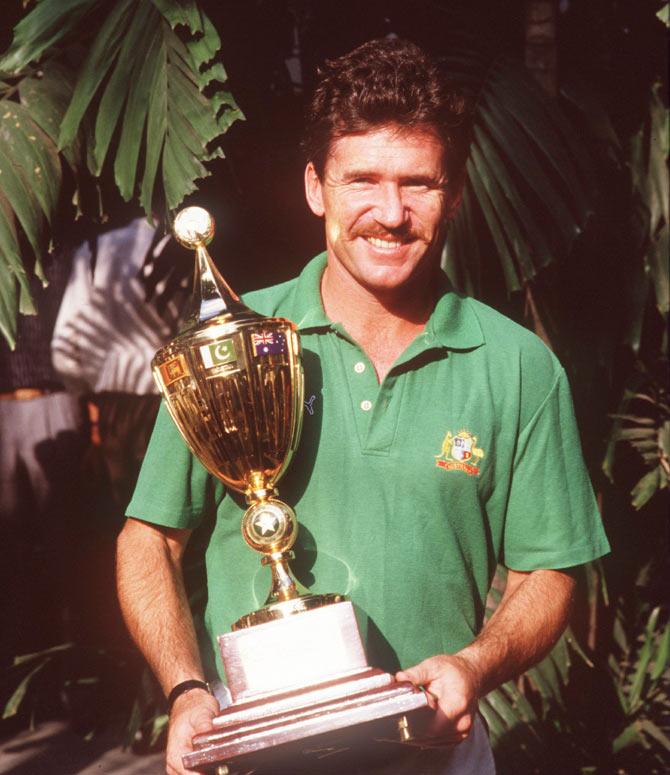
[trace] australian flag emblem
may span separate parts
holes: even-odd
[[[252,345],[256,356],[275,354],[286,354],[286,339],[284,334],[280,332],[264,332],[251,335]]]

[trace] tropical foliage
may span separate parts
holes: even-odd
[[[16,26],[13,43],[0,61],[0,178],[0,330],[13,346],[17,312],[35,313],[27,277],[31,271],[44,280],[40,259],[48,247],[57,216],[64,220],[72,217],[63,203],[70,197],[78,208],[91,199],[89,192],[82,197],[83,186],[97,184],[99,197],[105,197],[105,187],[114,184],[125,201],[137,198],[148,218],[173,209],[195,188],[195,181],[209,174],[205,163],[223,153],[216,141],[241,114],[230,92],[223,87],[228,77],[219,59],[220,39],[212,23],[193,0],[41,0]]]
[[[482,297],[482,255],[492,241],[508,292],[518,291],[527,286],[542,268],[567,256],[593,209],[595,196],[592,164],[567,120],[519,63],[506,56],[482,56],[475,40],[469,40],[469,47],[448,46],[446,64],[454,79],[475,104],[474,134],[467,166],[467,178],[462,205],[450,230],[445,255],[445,267],[455,285],[470,294]]]
[[[630,141],[630,166],[634,189],[646,226],[641,245],[646,282],[640,295],[638,318],[634,323],[631,342],[638,359],[628,379],[603,467],[611,478],[617,443],[625,440],[640,455],[646,470],[631,492],[633,506],[639,510],[660,490],[667,488],[670,475],[670,398],[668,394],[667,349],[667,330],[663,335],[656,352],[640,353],[644,330],[644,314],[649,306],[654,306],[666,324],[670,308],[668,255],[670,251],[670,233],[669,204],[670,178],[668,174],[669,136],[668,109],[662,99],[662,86],[660,82],[655,84],[649,98],[649,110],[643,124]]]
[[[444,23],[448,67],[474,105],[475,124],[463,204],[449,234],[443,261],[454,286],[496,305],[535,329],[558,353],[571,378],[584,434],[585,449],[615,556],[587,568],[582,582],[584,602],[572,627],[547,658],[529,673],[491,693],[482,703],[502,773],[653,773],[670,768],[670,623],[663,592],[667,579],[670,412],[667,360],[669,210],[668,205],[668,113],[665,74],[656,73],[632,122],[621,122],[598,90],[566,78],[556,100],[546,96],[517,60],[465,26]],[[14,42],[0,62],[0,133],[6,142],[0,149],[0,328],[11,342],[18,310],[32,310],[26,279],[30,271],[40,275],[40,261],[57,218],[67,212],[67,200],[97,187],[103,205],[110,187],[142,207],[147,215],[173,209],[207,172],[206,162],[221,151],[216,140],[240,114],[224,85],[226,76],[217,54],[221,43],[214,27],[195,0],[41,0],[16,28]],[[159,693],[147,674],[138,692],[127,739],[157,743],[167,722]],[[17,679],[6,712],[14,713],[60,654],[34,655],[16,667]],[[452,3],[427,4],[445,21]],[[667,3],[654,24],[667,23]]]

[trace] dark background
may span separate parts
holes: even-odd
[[[477,37],[480,46],[487,55],[502,52],[524,61],[525,0],[440,0],[416,0],[410,3],[393,0],[342,0],[334,4],[315,0],[204,0],[203,7],[216,26],[222,41],[222,59],[229,76],[228,84],[247,120],[235,123],[223,138],[224,159],[211,163],[212,176],[201,181],[200,190],[186,202],[202,204],[212,211],[219,231],[210,250],[232,286],[241,292],[289,279],[324,246],[321,223],[308,211],[303,194],[303,159],[300,149],[304,105],[318,66],[324,59],[340,55],[366,40],[390,34],[409,38],[436,54],[443,52],[454,29],[466,29]],[[646,109],[648,90],[656,74],[666,70],[665,32],[654,15],[662,3],[651,0],[561,0],[558,4],[558,83],[575,81],[595,96],[623,136],[637,128]],[[4,50],[11,40],[12,27],[24,13],[19,2],[2,4],[4,20],[0,28],[0,50]],[[115,200],[111,184],[104,204],[111,215],[109,226],[141,214],[138,208]],[[293,52],[294,28],[298,28],[303,84],[292,84],[285,61]],[[80,222],[58,236],[61,241],[73,242],[92,225]],[[490,301],[504,303],[502,275],[491,282]]]
[[[304,107],[320,61],[347,52],[362,41],[392,33],[413,40],[436,54],[446,51],[454,30],[466,28],[486,54],[505,53],[524,61],[526,1],[458,0],[399,2],[395,0],[352,0],[330,3],[319,0],[206,0],[201,4],[218,29],[230,88],[247,119],[234,124],[221,141],[227,158],[211,164],[212,173],[186,203],[204,205],[214,214],[218,231],[210,250],[232,287],[241,292],[286,280],[296,275],[308,259],[324,248],[322,223],[310,213],[303,197],[304,162],[299,147]],[[533,286],[538,293],[551,282],[561,303],[557,321],[556,350],[570,373],[586,453],[616,553],[607,560],[611,600],[620,592],[632,600],[640,586],[636,573],[643,557],[667,543],[667,520],[657,499],[642,520],[630,512],[628,492],[644,471],[633,453],[622,458],[618,491],[607,487],[601,469],[604,447],[634,355],[622,341],[619,329],[633,261],[626,223],[631,218],[630,177],[626,169],[608,157],[609,148],[598,132],[598,114],[595,107],[582,137],[598,171],[596,213],[564,264],[545,268]],[[654,15],[662,3],[649,0],[562,0],[558,3],[558,81],[579,85],[609,117],[624,147],[644,120],[651,86],[658,74],[666,72],[666,31]],[[92,619],[86,640],[125,648],[129,647],[115,607],[111,565],[113,537],[123,515],[99,500],[87,513],[91,533],[100,533],[100,524],[108,524],[99,555],[92,553],[81,573],[90,608],[98,610],[99,620]],[[119,225],[141,214],[139,208],[114,200],[113,185],[105,185],[106,208],[111,215],[106,223],[62,223],[56,242],[75,244],[86,234]],[[605,727],[613,706],[593,678],[572,681],[574,694],[584,698],[581,717],[588,719],[587,736],[598,739],[597,721]],[[522,293],[508,297],[492,244],[483,299],[528,325]],[[91,669],[109,677],[103,700],[96,705],[101,717],[116,704],[124,708],[137,690],[141,666],[131,665],[132,679],[119,680],[119,668],[95,664]],[[24,12],[20,1],[3,3],[0,44],[3,51],[11,41],[11,29]],[[668,563],[644,593],[651,602],[667,599]],[[287,65],[298,28],[303,83],[292,83]],[[145,716],[162,709],[148,689]],[[663,323],[657,314],[648,330],[659,340]],[[607,347],[613,352],[610,372],[599,366]],[[581,128],[569,105],[559,96],[560,108]],[[192,258],[177,247],[185,268],[190,269]],[[90,702],[82,713],[72,713],[90,718]],[[603,617],[599,627],[604,633],[609,626]],[[656,351],[656,341],[641,347]]]
[[[222,142],[228,159],[217,165],[213,177],[203,181],[200,192],[191,198],[213,209],[220,233],[211,250],[233,285],[242,291],[292,278],[312,255],[323,249],[322,225],[308,210],[302,191],[303,159],[299,148],[305,94],[309,94],[318,64],[326,58],[340,55],[366,40],[392,33],[411,39],[436,54],[442,52],[452,29],[463,26],[477,35],[485,52],[502,51],[523,61],[525,10],[524,0],[460,2],[403,2],[382,0],[347,2],[234,2],[205,4],[221,35],[224,62],[230,78],[229,85],[247,119],[234,124]],[[566,11],[558,15],[558,80],[578,80],[598,95],[616,125],[629,132],[640,122],[654,74],[663,70],[664,42],[653,12],[656,4],[637,0],[577,0],[564,4]],[[294,20],[298,20],[305,87],[300,94],[291,84],[284,61],[291,54]]]

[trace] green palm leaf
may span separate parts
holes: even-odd
[[[490,251],[489,243],[493,243],[508,292],[518,290],[533,278],[541,268],[568,255],[592,210],[593,188],[590,162],[569,124],[551,101],[521,68],[505,57],[488,61],[466,42],[446,62],[454,80],[474,101],[474,130],[467,170],[469,203],[464,202],[451,226],[444,265],[455,286],[469,293],[480,294],[479,268],[470,265],[469,257],[473,252],[480,257]]]
[[[493,747],[499,753],[501,749],[509,750],[511,760],[522,758],[526,764],[524,772],[529,764],[536,764],[541,757],[541,745],[535,727],[539,720],[532,707],[514,683],[510,681],[497,688],[480,701],[479,709],[487,724]]]
[[[217,58],[221,45],[217,31],[194,0],[43,0],[17,24],[12,45],[0,61],[0,226],[0,330],[13,347],[18,312],[34,312],[28,281],[28,267],[41,277],[41,255],[50,238],[50,226],[62,198],[61,158],[73,169],[75,180],[74,202],[80,202],[78,185],[88,173],[101,178],[108,167],[124,200],[138,199],[149,217],[163,206],[173,210],[195,189],[197,180],[210,174],[204,163],[223,154],[214,142],[242,115],[229,91],[222,87],[228,76]],[[76,78],[67,61],[69,52],[80,49],[82,39],[88,44]],[[40,60],[40,70],[33,70],[31,63]]]
[[[4,720],[16,715],[26,695],[30,684],[35,677],[42,669],[48,665],[51,660],[50,656],[46,658],[31,669],[21,681],[6,704],[2,714],[2,719]]]
[[[120,46],[117,62],[100,102],[95,121],[95,145],[94,149],[95,167],[95,175],[101,173],[105,159],[114,131],[121,116],[121,110],[124,102],[128,96],[128,84],[133,76],[138,57],[136,52],[145,50],[145,46],[150,35],[151,11],[149,4],[143,4],[138,7],[136,15],[129,26]],[[61,132],[65,131],[66,123],[64,122]],[[73,99],[71,107],[76,103]]]
[[[28,266],[44,282],[41,260],[45,249],[49,248],[50,228],[60,205],[62,181],[62,162],[57,147],[57,139],[61,122],[72,95],[74,76],[69,67],[49,60],[38,71],[28,68],[24,77],[9,78],[0,91],[0,182],[0,330],[12,347],[15,343],[17,313],[34,314],[35,310],[28,283]],[[63,157],[78,181],[85,156],[83,140],[80,132]]]
[[[13,74],[20,73],[29,63],[39,61],[45,51],[60,42],[78,28],[85,16],[91,12],[95,6],[100,4],[100,0],[41,0],[32,11],[23,18],[15,27],[12,44],[0,61],[0,70]]]
[[[41,258],[48,240],[48,225],[53,220],[59,200],[62,175],[61,164],[55,143],[49,133],[47,117],[50,112],[57,112],[57,108],[36,78],[32,76],[14,85],[5,85],[0,97],[0,234],[0,329],[12,347],[15,342],[17,313],[35,313],[23,258],[27,254],[31,256],[33,271],[44,281]],[[45,97],[41,112],[35,116],[30,108],[31,98]]]
[[[106,74],[118,56],[119,50],[134,19],[131,8],[136,5],[135,0],[120,0],[112,9],[95,39],[87,57],[84,62],[76,85],[72,100],[62,122],[58,144],[63,147],[71,144],[84,114]]]
[[[187,27],[194,33],[203,33],[204,15],[200,11],[195,0],[151,0],[155,6],[165,18],[173,29],[179,25]],[[211,59],[214,53],[208,58]]]
[[[94,173],[99,176],[110,153],[114,156],[114,174],[120,193],[127,201],[139,192],[141,205],[149,216],[158,209],[158,203],[164,200],[169,210],[177,207],[186,195],[195,190],[195,181],[210,174],[203,163],[222,153],[218,148],[211,152],[208,146],[242,115],[230,94],[218,88],[227,76],[220,63],[210,62],[220,49],[220,40],[212,24],[193,2],[175,2],[147,0],[118,0],[105,20],[82,67],[72,100],[62,124],[59,143],[62,148],[68,147],[87,111],[95,112],[94,151]],[[185,27],[190,35],[186,42],[173,30],[177,26]],[[205,98],[201,90],[206,87],[215,88],[211,99]],[[118,143],[114,145],[114,134],[120,122],[122,126]],[[143,155],[143,170],[138,168]]]
[[[661,314],[667,316],[670,306],[670,277],[667,258],[670,241],[670,205],[669,201],[670,177],[668,171],[668,136],[670,124],[670,112],[665,105],[661,96],[663,87],[658,82],[650,95],[649,113],[642,127],[633,139],[631,167],[636,189],[649,218],[649,242],[645,257],[645,263],[652,280],[656,297],[656,303]]]
[[[68,66],[51,59],[38,73],[23,77],[18,84],[17,89],[21,104],[27,109],[31,117],[57,146],[61,122],[72,97],[75,77],[73,72]],[[80,132],[69,148],[61,152],[73,173],[78,174],[84,166],[85,154],[84,140]]]

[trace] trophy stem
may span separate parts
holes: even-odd
[[[289,568],[289,562],[294,556],[290,548],[295,541],[297,533],[297,523],[293,509],[275,497],[266,497],[267,488],[258,487],[247,497],[252,504],[242,518],[242,532],[246,542],[253,549],[262,554],[261,563],[271,569],[271,589],[264,606],[260,609],[242,617],[231,626],[234,631],[269,622],[343,600],[342,596],[335,594],[312,594],[295,579]]]
[[[296,598],[307,593],[307,591],[292,575],[288,565],[289,561],[294,558],[294,554],[291,550],[287,552],[275,552],[268,555],[264,555],[261,561],[262,565],[269,565],[271,572],[271,589],[265,604],[267,605]]]

